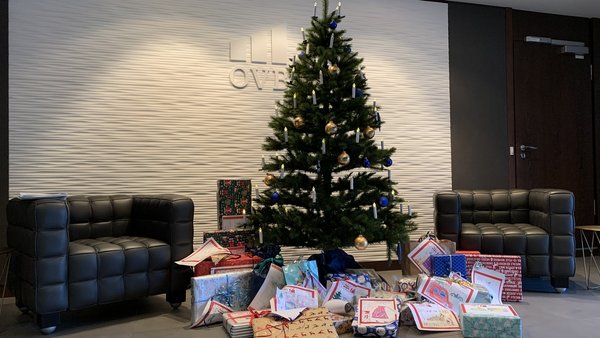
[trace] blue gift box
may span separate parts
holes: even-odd
[[[453,271],[454,272],[459,273],[462,277],[466,278],[467,274],[466,269],[466,256],[462,254],[452,254],[450,255],[432,255],[431,260],[432,272],[433,276],[446,277]]]

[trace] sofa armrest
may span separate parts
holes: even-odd
[[[434,219],[436,235],[440,239],[447,239],[459,243],[459,239],[462,225],[461,216],[461,203],[459,194],[454,191],[442,191],[434,193]]]
[[[192,200],[188,197],[172,194],[165,194],[161,195],[143,195],[133,196],[133,200],[130,223],[131,234],[162,240],[171,246],[171,259],[174,261],[180,260],[190,254],[193,250],[193,227],[194,205]]]
[[[69,211],[66,201],[57,199],[22,200],[15,198],[9,201],[7,205],[7,241],[9,246],[14,249],[14,256],[11,266],[11,279],[16,298],[20,306],[25,306],[38,314],[45,314],[65,311],[68,307],[68,255],[69,239],[68,235]]]
[[[574,210],[574,196],[572,192],[566,190],[556,189],[532,189],[529,196],[530,218],[531,223],[545,230],[550,236],[550,262],[552,275],[556,277],[569,277],[574,275],[575,269],[575,244],[574,229],[575,225]]]

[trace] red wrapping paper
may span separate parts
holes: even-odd
[[[211,269],[217,267],[229,267],[245,265],[252,265],[252,267],[259,263],[264,259],[258,256],[254,256],[248,253],[245,253],[241,255],[233,255],[229,258],[221,261],[216,265],[209,259],[203,261],[197,264],[194,269],[195,276],[202,276],[211,274]]]
[[[470,276],[474,264],[478,261],[482,263],[484,267],[503,273],[506,277],[501,299],[504,301],[522,301],[523,297],[522,290],[522,278],[521,257],[516,255],[496,255],[474,254],[465,254],[467,262],[467,275]]]

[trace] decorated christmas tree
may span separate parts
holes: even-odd
[[[341,4],[333,11],[328,11],[328,0],[323,0],[322,16],[318,17],[316,1],[310,29],[302,30],[303,41],[298,46],[299,53],[290,60],[289,81],[282,101],[277,102],[277,109],[269,124],[274,134],[266,138],[263,149],[271,154],[269,159],[263,161],[261,170],[266,174],[264,179],[267,189],[261,192],[256,189],[255,201],[258,205],[249,216],[249,225],[259,232],[259,236],[264,242],[290,246],[317,248],[323,250],[353,246],[364,250],[369,243],[387,241],[389,255],[397,243],[407,241],[408,233],[416,227],[412,220],[415,216],[406,208],[402,211],[402,200],[397,194],[391,176],[395,148],[386,149],[383,142],[374,141],[383,124],[376,101],[370,102],[363,61],[351,47],[351,38],[346,37],[342,25]]]

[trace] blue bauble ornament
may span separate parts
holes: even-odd
[[[352,52],[352,50],[350,46],[347,46],[343,49],[348,53]]]
[[[389,202],[388,198],[384,196],[381,196],[379,199],[379,203],[381,207],[385,207],[388,206]]]
[[[356,97],[362,97],[364,94],[362,89],[358,88],[356,90]]]
[[[280,199],[280,194],[277,192],[273,192],[271,196],[271,200],[273,203],[277,203]]]
[[[371,163],[369,159],[368,158],[364,158],[363,161],[363,167],[368,168],[371,166]]]
[[[383,163],[385,167],[390,167],[393,163],[393,162],[391,158],[387,158],[383,161],[385,162]]]
[[[329,27],[333,29],[335,29],[337,27],[337,23],[336,21],[332,21],[329,23]]]

